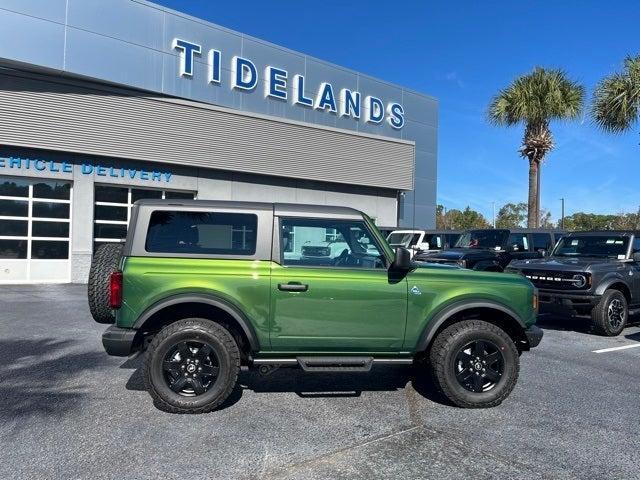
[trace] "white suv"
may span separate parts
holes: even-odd
[[[429,243],[425,241],[426,232],[423,230],[396,230],[391,232],[387,238],[388,243],[394,248],[399,247],[408,248],[412,256],[419,252],[428,251],[430,247]]]

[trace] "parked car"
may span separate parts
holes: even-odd
[[[536,290],[528,279],[515,275],[507,276],[436,265],[416,265],[405,248],[391,249],[368,216],[349,208],[255,203],[184,200],[141,200],[134,204],[125,247],[110,244],[100,247],[92,262],[88,291],[90,308],[95,321],[112,324],[103,335],[103,345],[109,355],[123,356],[146,350],[143,371],[145,385],[157,405],[170,412],[198,413],[210,411],[222,404],[234,388],[240,368],[257,367],[265,371],[280,366],[298,366],[308,372],[369,371],[373,364],[411,364],[417,359],[428,359],[437,387],[455,404],[462,407],[489,407],[499,404],[512,392],[518,376],[520,353],[538,345],[543,332],[534,325],[537,312]],[[305,229],[339,236],[348,246],[328,265],[311,257],[285,257],[290,242]]]
[[[300,258],[322,263],[326,265],[330,265],[340,252],[348,248],[348,244],[343,241],[329,241],[311,245],[303,245],[301,248],[301,253]]]
[[[628,321],[630,309],[640,308],[640,232],[622,231],[614,232],[577,232],[566,234],[558,243],[549,256],[543,259],[534,259],[514,261],[508,266],[508,271],[521,273],[529,279],[539,288],[541,305],[546,309],[553,309],[558,306],[570,313],[589,314],[595,330],[602,335],[615,336],[621,333]]]
[[[445,264],[455,264],[464,268],[486,271],[502,272],[509,263],[515,259],[542,258],[551,248],[563,233],[555,230],[523,229],[479,229],[464,232],[460,237],[453,248],[435,253],[421,253],[415,256],[415,261]]]
[[[310,260],[316,264],[333,265],[349,247],[342,234],[334,229],[330,229],[327,231],[318,231],[319,235],[324,237],[324,241],[318,242],[307,241],[301,246],[299,258],[303,260]],[[360,238],[360,230],[356,230],[350,233],[355,239],[362,248],[370,250],[372,255],[378,255],[375,245],[371,244],[368,237]],[[304,229],[306,233],[314,237],[314,229]],[[285,257],[294,258],[288,252]]]
[[[425,252],[436,252],[448,248],[456,243],[461,234],[460,232],[454,231],[422,230],[393,230],[386,239],[393,248],[401,246],[410,250],[413,255]]]

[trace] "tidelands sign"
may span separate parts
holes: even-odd
[[[305,91],[305,76],[298,73],[291,76],[287,70],[268,65],[264,70],[264,97],[288,101],[295,105],[324,111],[345,117],[357,119],[363,118],[368,123],[379,124],[386,120],[392,128],[401,129],[405,122],[403,105],[391,102],[385,104],[381,99],[371,95],[363,97],[360,92],[344,88],[336,91],[330,82],[320,82],[315,95],[309,96]],[[252,60],[238,56],[232,56],[230,63],[230,87],[236,90],[252,92],[257,88],[261,76]],[[195,56],[202,56],[203,50],[201,45],[177,38],[172,42],[172,48],[179,50],[180,60],[180,76],[193,77]],[[222,85],[222,65],[223,59],[221,51],[211,48],[207,54],[208,83],[215,85]]]

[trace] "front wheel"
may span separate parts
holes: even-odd
[[[484,408],[496,406],[509,396],[516,384],[519,372],[519,354],[514,342],[502,329],[490,323],[478,320],[468,320],[453,324],[438,334],[431,348],[430,360],[434,378],[442,393],[455,405],[465,408]]]
[[[240,354],[236,341],[227,329],[218,324],[206,319],[191,318],[178,321],[167,326],[158,333],[148,347],[145,358],[144,371],[145,386],[159,408],[172,413],[207,413],[219,407],[227,398],[235,386],[240,366]]]
[[[616,336],[620,334],[625,327],[628,320],[628,306],[626,298],[623,293],[617,290],[609,289],[605,291],[597,305],[593,307],[591,314],[592,324],[595,331],[601,335],[608,336]]]

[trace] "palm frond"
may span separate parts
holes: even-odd
[[[564,71],[557,69],[548,69],[536,67],[531,73],[518,77],[507,87],[499,91],[490,104],[487,115],[490,122],[499,125],[513,125],[519,123],[541,123],[556,119],[571,119],[579,117],[582,111],[584,96],[584,88],[576,82],[568,78]]]
[[[628,130],[638,119],[640,112],[640,56],[636,57],[626,57],[624,71],[620,73],[615,73],[601,80],[597,85],[594,94],[590,113],[592,118],[599,127],[608,132],[618,133]]]

